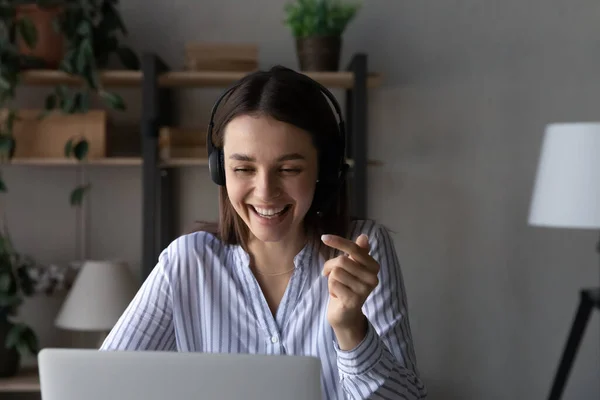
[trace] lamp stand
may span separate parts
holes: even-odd
[[[580,301],[560,362],[559,366],[554,379],[550,394],[548,400],[559,400],[564,390],[568,376],[592,311],[595,308],[600,310],[600,288],[580,290]],[[600,241],[599,239],[597,250],[600,255]]]

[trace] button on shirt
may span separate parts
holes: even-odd
[[[380,263],[379,284],[364,304],[363,311],[369,321],[366,337],[356,348],[346,351],[340,349],[326,317],[329,296],[327,278],[321,275],[325,259],[320,251],[322,244],[319,240],[309,241],[294,259],[295,269],[274,317],[259,286],[249,267],[250,256],[238,245],[226,245],[210,233],[197,232],[179,237],[162,252],[157,264],[102,345],[101,350],[165,350],[190,352],[310,355],[321,359],[323,399],[424,399],[426,391],[418,373],[407,312],[407,303],[401,271],[393,243],[386,229],[372,221],[364,220],[352,222],[350,239],[355,240],[362,232],[368,235],[371,255]]]

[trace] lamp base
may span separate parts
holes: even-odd
[[[600,309],[600,288],[580,290],[580,300],[576,315],[571,328],[566,345],[563,352],[559,366],[554,379],[550,394],[548,400],[559,400],[562,394],[575,357],[586,327],[591,313],[594,308]]]

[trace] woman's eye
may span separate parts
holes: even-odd
[[[301,172],[301,169],[295,168],[282,168],[280,171],[284,173],[291,174],[296,174]]]
[[[232,169],[234,170],[233,171],[238,174],[247,175],[251,174],[255,172],[255,169],[250,167],[236,167]],[[280,168],[279,171],[281,174],[292,175],[298,174],[298,173],[302,172],[302,169],[298,168]]]

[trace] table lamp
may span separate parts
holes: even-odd
[[[529,214],[529,224],[540,227],[578,229],[600,229],[600,122],[576,122],[572,123],[556,123],[548,125],[545,130]],[[580,301],[549,395],[549,400],[557,400],[561,397],[578,348],[593,308],[600,308],[600,288],[580,290]],[[600,254],[600,241],[597,250]]]
[[[135,295],[138,288],[135,280],[126,263],[122,262],[96,261],[85,261],[65,300],[55,321],[56,326],[70,330],[97,332],[101,334],[99,340],[100,346],[106,337]]]

